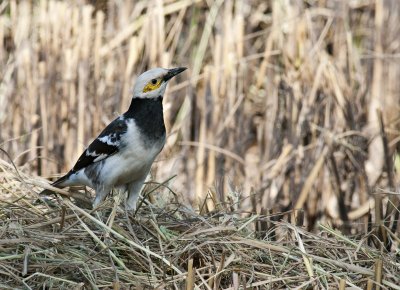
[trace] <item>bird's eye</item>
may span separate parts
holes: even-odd
[[[143,93],[149,92],[157,89],[161,86],[161,82],[160,79],[151,79],[146,85],[143,89]]]

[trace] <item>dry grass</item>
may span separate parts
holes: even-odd
[[[306,231],[302,228],[285,222],[276,222],[271,216],[255,215],[245,218],[231,212],[220,212],[202,216],[179,204],[170,204],[162,209],[149,203],[143,204],[135,217],[126,215],[118,206],[121,201],[120,195],[97,211],[89,211],[80,208],[67,199],[38,197],[30,191],[38,189],[33,185],[46,182],[26,175],[19,176],[9,163],[1,162],[2,171],[0,178],[3,182],[2,190],[10,195],[12,202],[1,204],[1,218],[4,222],[0,228],[0,288],[5,289],[114,289],[255,289],[344,289],[351,286],[355,289],[367,289],[368,285],[383,289],[400,289],[400,263],[395,254],[388,254],[367,245],[368,235],[346,236],[326,225],[319,225],[319,234],[314,234]],[[270,223],[268,231],[254,231],[256,223]]]
[[[0,146],[12,155],[16,164],[45,177],[66,171],[72,166],[83,149],[115,115],[126,110],[130,101],[130,90],[137,74],[149,67],[183,65],[188,66],[190,71],[169,88],[165,102],[165,113],[169,136],[167,145],[154,167],[153,180],[166,180],[172,173],[179,176],[171,185],[185,203],[199,209],[207,198],[205,210],[228,207],[225,203],[238,203],[245,210],[265,214],[272,208],[278,212],[293,208],[306,210],[306,222],[311,230],[321,216],[338,226],[352,217],[366,216],[368,209],[355,216],[354,210],[370,208],[378,188],[393,191],[396,187],[398,176],[393,173],[393,159],[398,141],[400,88],[399,80],[399,3],[395,1],[334,1],[330,5],[318,0],[312,5],[298,1],[228,1],[138,1],[134,5],[127,1],[119,3],[99,1],[96,6],[60,1],[3,1],[0,10],[0,55],[1,71]],[[379,125],[379,111],[383,116],[383,131]],[[386,151],[382,141],[382,135],[387,135]]]
[[[63,263],[73,253],[82,264],[70,272],[88,283],[111,283],[139,281],[147,285],[183,283],[187,276],[173,273],[170,263],[183,273],[190,272],[187,280],[202,288],[203,279],[213,287],[260,283],[259,288],[322,287],[343,289],[353,283],[364,289],[375,287],[371,281],[382,281],[382,288],[400,284],[393,278],[395,266],[399,264],[399,184],[400,156],[397,151],[400,133],[400,2],[396,0],[306,1],[273,0],[269,1],[214,0],[72,1],[5,1],[0,2],[0,147],[8,153],[23,177],[19,178],[5,153],[1,153],[0,185],[1,215],[5,216],[0,233],[0,246],[7,250],[1,258],[1,273],[16,285],[34,273],[26,282],[34,288],[45,280],[71,285],[56,278],[72,280]],[[117,115],[128,108],[131,88],[138,73],[155,66],[187,66],[190,70],[169,87],[164,103],[168,137],[167,144],[152,170],[152,181],[168,181],[148,196],[152,204],[143,205],[130,229],[124,215],[117,210],[114,221],[105,222],[110,212],[103,211],[100,224],[70,203],[36,204],[41,176],[48,179],[70,168],[86,145]],[[38,259],[24,276],[20,276],[24,256]],[[57,219],[63,213],[69,217],[62,227]],[[107,223],[122,236],[108,233]],[[279,247],[266,251],[259,248],[267,245]],[[124,238],[146,248],[137,249]],[[204,235],[192,235],[197,231],[206,231]],[[331,227],[344,233],[335,235]],[[102,249],[96,259],[89,259]],[[164,257],[164,262],[150,253]],[[57,277],[48,280],[43,274]],[[43,250],[43,255],[31,254]]]

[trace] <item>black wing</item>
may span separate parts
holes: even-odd
[[[126,133],[127,129],[127,125],[126,121],[123,117],[119,117],[109,124],[93,142],[89,146],[82,154],[75,165],[71,171],[75,172],[92,164],[100,161],[118,152],[120,147],[121,139],[122,135]]]

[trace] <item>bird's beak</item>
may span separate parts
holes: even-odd
[[[177,68],[169,69],[167,73],[164,77],[164,81],[168,81],[175,76],[184,71],[188,68],[185,67],[179,67]]]

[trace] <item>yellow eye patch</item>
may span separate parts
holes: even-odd
[[[156,89],[160,87],[161,83],[161,79],[152,79],[151,81],[147,83],[143,90],[143,93],[145,93]]]

